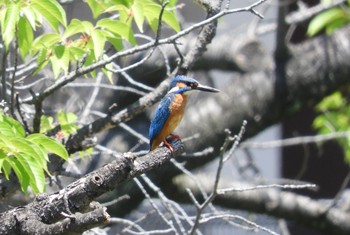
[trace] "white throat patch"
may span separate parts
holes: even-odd
[[[167,94],[178,91],[180,88],[176,86],[175,86],[167,92],[169,93]]]

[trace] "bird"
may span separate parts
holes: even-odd
[[[219,90],[208,86],[202,85],[196,80],[192,78],[188,77],[184,75],[176,75],[173,79],[170,84],[168,93],[162,98],[159,104],[151,121],[149,129],[149,138],[150,152],[157,148],[163,142],[168,148],[172,153],[174,151],[172,145],[165,139],[169,136],[180,139],[180,137],[172,133],[181,121],[183,117],[188,97],[192,92],[197,91],[215,92],[219,92]]]

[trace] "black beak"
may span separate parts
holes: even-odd
[[[203,91],[210,92],[219,92],[220,90],[207,86],[201,85],[199,84],[198,86],[193,89]]]

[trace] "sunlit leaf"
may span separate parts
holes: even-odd
[[[10,2],[6,7],[5,9],[4,18],[1,22],[2,23],[1,27],[3,40],[5,44],[7,51],[8,49],[9,45],[14,38],[15,37],[16,27],[17,24],[19,19],[19,13],[20,9],[18,4],[13,2]]]
[[[56,56],[57,60],[56,63],[58,63],[54,66],[58,66],[66,72],[68,72],[69,67],[70,57],[69,51],[65,46],[61,45],[56,45],[54,48],[54,52]]]
[[[143,32],[143,28],[144,18],[145,18],[144,16],[142,0],[135,0],[134,3],[131,8],[133,13],[134,18],[137,26],[141,33]]]
[[[35,194],[40,193],[45,191],[46,184],[45,183],[45,176],[44,171],[39,160],[34,157],[33,156],[21,153],[18,153],[15,155],[18,160],[26,170],[26,171],[29,176],[29,183]]]
[[[1,128],[0,132],[2,135],[11,136],[15,136],[24,137],[25,135],[25,131],[21,124],[15,120],[5,115],[0,115],[0,128]]]
[[[61,41],[61,37],[59,34],[53,33],[46,33],[48,34],[44,34],[38,37],[33,41],[32,48],[32,54],[35,53],[39,52],[37,51],[43,48],[47,48],[52,46],[57,43]]]
[[[95,59],[98,59],[102,54],[104,50],[104,47],[106,39],[101,31],[96,29],[97,30],[92,31],[91,36],[93,42],[95,55]]]
[[[129,42],[134,45],[136,45],[136,41],[133,34],[132,30],[130,26],[126,24],[116,20],[113,20],[106,18],[97,22],[96,26],[101,28],[106,29],[115,34],[121,36]]]
[[[21,11],[30,24],[33,30],[36,30],[36,26],[37,16],[35,12],[32,8],[33,7],[28,6],[27,7],[23,7],[21,10]]]
[[[93,16],[95,19],[104,11],[106,7],[104,3],[103,5],[103,1],[90,0],[86,0],[86,1],[90,8],[93,14]]]
[[[29,22],[26,18],[22,17],[21,17],[18,23],[18,32],[17,30],[19,48],[20,54],[22,58],[22,60],[25,60],[25,58],[29,51],[32,45],[33,39],[34,37],[32,28]]]
[[[43,133],[45,133],[53,128],[54,128],[53,122],[53,118],[49,116],[43,115],[41,116],[41,120],[40,124],[41,122],[40,128],[41,128],[40,132]]]
[[[28,172],[29,168],[27,164],[25,163],[23,163],[18,159],[14,157],[9,157],[4,160],[5,166],[6,164],[8,169],[9,167],[13,169],[20,183],[21,189],[24,192],[26,192],[28,187],[30,183],[30,175],[26,172]],[[25,166],[26,167],[28,167],[27,171],[26,169]],[[8,171],[9,171],[9,169],[5,170]]]
[[[326,26],[330,24],[332,22],[339,19],[344,18],[346,17],[345,12],[343,9],[339,8],[334,8],[323,12],[315,16],[311,21],[308,27],[307,33],[309,36],[313,36],[318,33],[322,30],[326,28]]]
[[[59,30],[59,26],[60,22],[63,26],[67,26],[66,19],[66,15],[64,10],[61,5],[57,1],[53,0],[31,0],[31,6],[36,10],[41,13],[57,33]]]
[[[4,174],[6,179],[9,180],[10,173],[12,168],[8,161],[8,158],[6,158],[3,162],[2,167],[2,171]]]
[[[64,32],[63,37],[65,39],[69,37],[78,33],[80,33],[85,32],[85,28],[83,24],[80,20],[76,19],[72,19],[72,20]]]
[[[68,160],[68,154],[64,146],[55,140],[51,138],[41,134],[32,134],[27,137],[28,141],[29,140],[43,146],[46,151],[53,153],[57,155],[66,160]]]

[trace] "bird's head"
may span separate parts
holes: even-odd
[[[181,94],[189,95],[192,92],[198,90],[198,91],[215,92],[219,92],[219,90],[208,86],[202,85],[196,80],[182,75],[176,75],[170,84],[170,89],[168,93]]]

